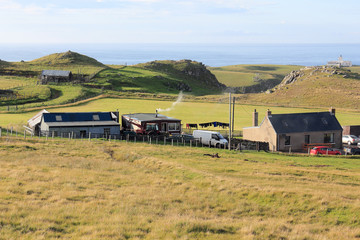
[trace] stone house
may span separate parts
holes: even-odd
[[[243,139],[264,142],[269,142],[269,149],[273,151],[306,151],[309,146],[326,144],[336,148],[342,148],[342,128],[335,116],[335,109],[332,109],[328,112],[293,113],[291,114],[273,114],[268,110],[265,117],[259,126],[258,123],[258,112],[254,111],[253,116],[253,127],[248,127],[243,129]]]

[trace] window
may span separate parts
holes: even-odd
[[[220,140],[219,136],[216,134],[212,134],[212,139],[219,140]]]
[[[178,123],[168,123],[168,130],[171,131],[175,131],[180,130],[180,124]]]
[[[289,136],[285,136],[285,145],[291,145],[291,141],[290,143],[291,137]]]
[[[99,117],[99,115],[95,114],[93,116],[93,120],[96,121],[100,120]]]
[[[324,136],[324,143],[334,143],[334,133],[325,133]]]
[[[146,126],[146,131],[158,131],[159,129],[158,125],[155,123],[147,123]]]
[[[305,135],[305,144],[309,144],[310,142],[310,135]]]
[[[55,115],[56,121],[62,121],[62,116],[60,115]]]

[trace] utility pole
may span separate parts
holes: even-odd
[[[229,136],[228,149],[231,150],[231,144],[232,132],[231,134],[232,128],[232,113],[231,115],[232,110],[231,105],[232,101],[231,96],[231,92],[229,92]]]
[[[233,103],[232,118],[232,137],[234,134],[234,124],[235,126],[234,121],[235,105],[235,97],[233,97]]]

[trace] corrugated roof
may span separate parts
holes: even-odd
[[[107,122],[105,121],[113,122],[117,119],[112,118],[111,112],[74,112],[72,113],[43,113],[43,116],[44,122],[48,123],[53,122],[63,122],[61,123],[68,122]]]
[[[165,115],[153,113],[137,113],[133,114],[126,114],[121,116],[125,116],[135,120],[144,121],[160,121],[164,120],[171,121],[181,121],[181,120],[174,118],[165,116]]]
[[[289,133],[304,132],[334,131],[338,130],[342,130],[342,128],[335,116],[328,112],[314,112],[312,113],[305,113],[283,114],[273,114],[269,116],[269,120],[274,128],[275,132],[279,134]]]
[[[68,77],[69,77],[69,76],[71,72],[71,71],[55,70],[43,70],[41,75],[52,76]]]

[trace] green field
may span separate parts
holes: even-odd
[[[217,67],[210,67],[211,72],[215,75],[220,82],[228,86],[235,87],[250,86],[259,83],[253,80],[257,77],[265,81],[271,79],[275,79],[279,82],[288,74],[293,70],[297,70],[301,68],[301,66],[285,65],[229,65],[231,66]]]
[[[24,140],[2,137],[0,141],[0,213],[0,239],[187,239],[355,239],[360,237],[360,206],[359,202],[360,166],[360,158],[291,156],[281,154],[249,152],[230,152],[218,149],[160,146],[138,143],[121,143],[96,141],[66,140]],[[218,153],[221,158],[214,158],[203,155]]]
[[[119,110],[120,114],[137,113],[154,113],[157,108],[166,109],[172,106],[173,101],[146,100],[134,99],[103,98],[75,106],[54,108],[45,108],[51,112],[76,112],[99,111],[114,111]],[[216,103],[210,102],[188,102],[184,101],[176,105],[174,109],[170,111],[161,113],[168,116],[177,118],[182,120],[182,124],[191,123],[198,123],[218,121],[223,122],[229,122],[229,107],[227,103],[220,102]],[[261,122],[269,106],[243,105],[237,104],[235,110],[235,129],[240,131],[244,127],[249,127],[252,123],[252,113],[256,108],[259,113],[259,119]],[[4,127],[15,126],[19,131],[22,130],[22,125],[40,110],[24,113],[4,113],[0,114],[0,126]],[[360,125],[360,112],[337,109],[336,115],[341,125]],[[328,111],[327,108],[318,109],[302,108],[271,107],[272,114],[283,113],[310,112],[319,111]],[[208,128],[211,129],[217,129],[221,130],[221,128]]]

